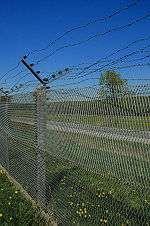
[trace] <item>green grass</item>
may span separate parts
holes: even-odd
[[[77,123],[93,125],[98,125],[104,127],[112,127],[120,129],[143,130],[150,131],[150,117],[146,116],[141,116],[143,117],[137,116],[113,116],[105,115],[107,116],[97,115],[88,115],[68,114],[57,114],[57,113],[53,115],[49,114],[47,115],[47,119],[50,121],[54,121],[72,123]],[[15,117],[34,118],[35,116],[35,111],[27,110],[23,110],[16,110],[11,112],[11,117]]]
[[[53,188],[53,197],[52,199],[54,212],[57,218],[62,222],[60,225],[84,225],[91,226],[103,225],[105,219],[106,225],[116,225],[114,226],[125,225],[140,226],[148,225],[150,214],[149,210],[150,204],[150,196],[146,193],[142,194],[140,189],[134,185],[128,184],[124,181],[108,175],[109,174],[101,174],[97,175],[93,173],[85,171],[82,167],[73,167],[66,161],[62,161],[58,159],[48,156],[51,163],[47,170],[49,181],[52,181],[51,187]],[[61,180],[58,182],[57,178],[61,171],[62,176]]]
[[[40,209],[32,206],[31,202],[26,199],[22,194],[14,185],[8,178],[6,174],[3,170],[0,170],[0,225],[3,226],[42,226],[46,225],[42,215],[41,217]]]
[[[85,135],[54,131],[48,131],[47,144],[46,164],[47,180],[52,190],[52,197],[49,196],[49,202],[53,207],[54,215],[60,221],[59,226],[70,226],[74,225],[87,226],[109,225],[120,226],[149,226],[150,212],[149,174],[150,170],[149,162],[149,146],[145,144],[114,140],[109,138],[98,138]],[[12,127],[16,128],[13,131],[14,137],[10,141],[10,167],[14,176],[29,192],[34,194],[35,189],[36,165],[36,145],[33,144],[36,140],[36,135],[33,127],[24,124],[14,123]],[[77,166],[67,160],[76,162]]]
[[[70,115],[64,114],[59,115],[58,114],[54,115],[48,115],[48,120],[53,121],[65,122],[72,123],[77,123],[94,125],[98,125],[104,127],[113,127],[121,129],[143,130],[150,130],[150,117],[149,117],[127,116],[121,117],[123,116],[106,116],[88,115]]]
[[[54,190],[53,195],[54,208],[56,216],[62,221],[62,225],[90,225],[95,226],[104,224],[104,222],[100,222],[100,219],[107,220],[107,225],[113,225],[117,226],[122,225],[148,225],[148,220],[150,217],[149,206],[150,208],[150,193],[148,193],[148,188],[150,183],[149,178],[150,167],[148,154],[149,152],[149,145],[136,143],[127,141],[118,141],[108,138],[98,138],[85,135],[55,131],[49,131],[48,141],[48,145],[47,149],[49,154],[47,157],[47,176],[51,185]],[[87,214],[79,210],[84,208],[82,203],[85,204],[88,214]],[[78,166],[74,168],[74,164],[71,164],[66,160],[75,161]],[[100,194],[100,198],[99,196],[95,194]]]

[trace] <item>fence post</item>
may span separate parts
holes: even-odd
[[[9,122],[9,111],[10,97],[6,96],[1,96],[1,100],[0,101],[3,106],[2,109],[1,114],[0,118],[1,116],[1,123],[0,128],[2,135],[1,133],[2,145],[1,143],[2,147],[0,148],[2,148],[1,153],[2,157],[3,161],[2,159],[5,168],[9,171],[9,142],[10,130],[9,125],[10,127]]]
[[[36,117],[37,133],[37,200],[40,205],[44,207],[46,207],[46,172],[45,159],[46,133],[46,91],[44,87],[37,89],[36,94],[36,105],[37,113]]]

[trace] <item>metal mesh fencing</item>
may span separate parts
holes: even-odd
[[[32,93],[30,94],[26,94],[11,96],[6,98],[2,97],[2,111],[0,123],[1,127],[1,134],[0,136],[4,136],[6,138],[1,140],[5,145],[1,147],[2,151],[1,154],[3,158],[7,159],[7,164],[3,161],[1,161],[1,164],[8,169],[10,174],[31,194],[35,199],[36,195],[36,188],[35,184],[36,180],[36,148],[37,144],[36,133],[36,129],[35,125],[36,115],[35,99]],[[33,124],[28,124],[31,120]],[[7,149],[7,156],[2,153],[6,153]]]
[[[60,89],[45,91],[45,89],[39,89],[32,93],[16,95],[5,98],[1,96],[0,107],[0,163],[8,169],[11,175],[17,179],[17,180],[41,206],[54,216],[59,225],[64,226],[78,225],[85,226],[112,225],[118,226],[135,225],[150,225],[150,219],[150,118],[150,84],[136,85],[129,86],[123,89],[119,87],[113,87],[111,91],[104,88],[106,87],[95,86],[73,89]]]
[[[133,85],[119,92],[120,87],[114,87],[115,92],[109,92],[102,87],[96,86],[74,89],[52,90],[48,92],[47,97],[48,112],[47,119],[47,155],[46,159],[47,169],[47,176],[51,193],[50,203],[53,205],[53,210],[56,217],[62,225],[86,225],[90,226],[103,225],[149,225],[150,213],[150,192],[149,188],[150,182],[150,106],[150,84],[145,85]]]

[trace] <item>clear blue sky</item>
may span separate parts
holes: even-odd
[[[133,2],[128,0],[57,0],[28,0],[24,1],[16,0],[6,0],[1,2],[0,13],[0,42],[1,46],[0,57],[0,75],[2,75],[8,70],[15,65],[20,58],[22,56],[29,51],[36,49],[45,47],[52,40],[58,37],[58,35],[71,28],[85,23],[92,19],[96,19],[110,14],[114,11],[119,9]],[[130,28],[101,37],[98,37],[88,42],[77,47],[69,48],[59,52],[37,67],[38,69],[50,72],[60,69],[67,66],[74,65],[84,62],[90,63],[110,53],[116,49],[122,48],[130,42],[140,38],[147,37],[150,33],[149,29],[150,25],[150,17],[146,19]],[[57,42],[55,46],[40,55],[35,56],[37,59],[42,56],[67,43],[73,43],[77,41],[83,40],[92,35],[98,32],[102,32],[111,28],[114,27],[126,24],[129,22],[150,12],[150,0],[141,0],[137,6],[133,7],[117,16],[106,22],[99,22],[94,25],[89,26],[88,29],[84,29],[72,33]],[[124,77],[150,78],[150,67],[143,68],[138,68],[119,70]],[[122,53],[123,55],[144,46],[149,44],[150,40],[134,46],[129,50]],[[138,55],[129,59],[134,59],[139,58],[144,55]],[[150,58],[146,58],[143,62],[150,62]],[[128,64],[134,64],[135,62],[131,63],[125,63]],[[30,60],[35,59],[34,56]],[[150,54],[150,47],[148,50]]]

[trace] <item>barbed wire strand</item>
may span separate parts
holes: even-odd
[[[125,11],[126,11],[132,7],[136,6],[140,0],[138,0],[134,2],[116,11],[115,11],[111,14],[98,19],[91,20],[85,24],[84,25],[76,26],[66,31],[60,35],[56,39],[52,41],[44,48],[36,50],[34,50],[28,54],[28,55],[43,51],[44,51],[50,47],[59,40],[61,39],[70,33],[71,33],[78,30],[86,28],[90,25],[94,24],[101,21],[105,21],[109,20],[114,17]]]
[[[136,24],[144,20],[145,19],[150,17],[150,13],[147,13],[147,14],[132,21],[127,24],[115,27],[111,29],[109,29],[102,33],[96,33],[96,34],[91,36],[87,39],[71,44],[67,44],[58,48],[51,53],[40,59],[35,62],[36,65],[43,61],[44,61],[55,54],[61,50],[71,47],[73,47],[78,46],[87,42],[97,37],[105,36],[106,35],[110,33],[119,31],[124,29],[127,28],[131,27]]]
[[[21,61],[19,61],[16,66],[7,71],[7,72],[0,77],[0,82],[5,76],[6,78],[6,74],[7,75],[11,72],[17,69],[20,65]]]

